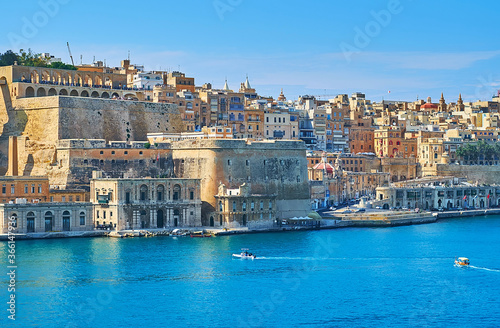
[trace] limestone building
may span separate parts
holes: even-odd
[[[170,104],[119,99],[142,99],[140,91],[128,90],[126,86],[126,76],[122,74],[113,74],[19,66],[0,67],[0,160],[0,174],[7,171],[8,136],[22,136],[28,139],[33,148],[43,154],[42,162],[51,164],[57,142],[63,139],[93,139],[137,141],[147,141],[147,132],[182,132],[184,128],[177,106]],[[29,161],[29,153],[24,160]]]
[[[227,228],[243,227],[256,228],[268,228],[273,226],[276,222],[276,194],[266,194],[262,195],[250,193],[249,185],[244,183],[237,189],[227,189],[224,184],[219,185],[218,194],[214,197],[216,198],[217,206],[215,215],[211,215],[209,219],[209,225]]]
[[[70,139],[58,140],[50,149],[40,148],[39,143],[35,143],[24,136],[11,137],[9,150],[12,154],[9,158],[9,174],[16,171],[23,175],[47,175],[51,185],[60,189],[69,189],[80,188],[88,191],[92,172],[96,170],[105,172],[106,176],[113,178],[130,177],[128,178],[151,176],[169,176],[171,171],[171,151],[169,143],[158,143],[115,141],[107,142],[102,139]]]
[[[95,178],[91,180],[91,201],[93,206],[95,226],[111,226],[113,230],[136,229],[149,229],[173,227],[192,227],[201,226],[201,214],[200,181],[196,179],[156,179],[152,178],[122,179],[101,178],[96,171]]]
[[[410,186],[401,186],[381,187],[377,188],[377,199],[379,203],[386,207],[405,207],[409,209],[413,209],[418,208],[428,210],[443,208],[449,209],[456,208],[462,209],[469,208],[485,208],[496,207],[500,205],[500,187],[496,185],[490,186],[479,186],[463,183],[444,182],[440,183],[417,184]]]
[[[215,196],[218,192],[218,186],[222,183],[229,189],[236,189],[244,183],[249,184],[249,193],[259,195],[276,195],[276,217],[280,219],[298,216],[305,216],[308,212],[309,192],[307,174],[306,149],[304,143],[300,141],[271,141],[253,142],[245,140],[211,139],[202,140],[188,140],[177,142],[172,144],[174,168],[174,177],[201,179],[201,199],[203,203],[202,218],[203,225],[208,225],[212,214],[216,215],[217,202]]]
[[[92,204],[83,202],[81,203],[53,203],[23,204],[0,204],[0,230],[3,234],[8,232],[10,217],[15,218],[15,233],[32,233],[70,231],[93,231],[94,225],[92,214]]]

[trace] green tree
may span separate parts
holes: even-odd
[[[13,65],[15,61],[18,61],[18,55],[10,50],[9,50],[2,54],[0,54],[0,66],[8,66]]]
[[[33,53],[29,48],[27,52],[22,49],[21,48],[19,56],[18,54],[18,56],[20,65],[36,67],[48,67],[49,63],[48,59],[42,57],[41,54],[35,53]]]
[[[53,62],[47,67],[58,69],[76,70],[78,69],[74,66],[69,64],[67,64],[60,62]]]

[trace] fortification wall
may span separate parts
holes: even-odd
[[[426,167],[422,168],[423,174],[425,176],[449,176],[465,178],[469,181],[490,184],[500,184],[500,166],[478,165],[465,165],[443,164],[437,164],[432,167]]]
[[[306,147],[302,141],[246,142],[245,140],[220,140],[189,140],[172,143],[172,156],[174,164],[174,172],[176,176],[186,178],[196,178],[201,179],[202,189],[203,212],[214,211],[215,207],[215,196],[219,184],[223,182],[229,189],[237,188],[244,183],[250,185],[250,193],[268,195],[277,194],[277,217],[282,218],[306,215],[309,208],[309,189],[307,173]]]
[[[76,97],[60,97],[60,117],[59,122],[61,139],[73,139],[80,138],[114,140],[147,141],[147,133],[166,132],[178,133],[182,131],[183,124],[177,106],[172,104],[131,101],[121,101],[105,99],[96,99]]]
[[[128,141],[147,141],[147,132],[180,132],[183,128],[182,120],[176,105],[168,104],[75,97],[55,96],[47,97],[25,98],[11,100],[8,86],[2,85],[0,95],[0,174],[7,172],[8,136],[22,136],[30,139],[26,146],[23,142],[24,152],[24,164],[30,164],[30,154],[32,158],[32,168],[27,168],[20,164],[19,172],[28,171],[36,172],[40,175],[46,175],[48,169],[47,164],[52,164],[56,156],[55,147],[59,139],[96,139]]]

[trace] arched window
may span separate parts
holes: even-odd
[[[34,212],[28,212],[27,215],[27,231],[28,233],[33,232],[35,232],[35,216]]]
[[[181,200],[181,189],[180,185],[175,185],[173,188],[173,200]]]
[[[85,214],[86,213],[82,211],[82,213],[81,211],[79,216],[80,220],[80,225],[85,225],[86,218]]]
[[[45,217],[45,231],[47,232],[52,231],[53,221],[53,216],[52,212],[48,211],[45,214],[44,219]]]
[[[262,211],[264,208],[264,202],[262,201],[260,201],[260,210]]]
[[[246,211],[246,201],[243,201],[242,206],[242,211]]]
[[[235,212],[236,212],[236,201],[233,201],[232,204],[232,211]]]
[[[148,196],[148,187],[146,185],[142,185],[140,188],[140,200],[142,201],[146,201]]]
[[[64,211],[62,216],[63,224],[63,231],[70,231],[70,222],[71,216],[69,211]]]
[[[223,205],[222,201],[219,201],[219,211],[222,212],[223,210]]]
[[[157,199],[158,201],[162,201],[164,198],[164,189],[163,185],[159,185],[157,188]]]

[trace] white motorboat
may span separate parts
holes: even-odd
[[[256,257],[257,256],[253,254],[248,252],[248,249],[242,249],[242,250],[240,254],[233,254],[232,253],[233,257],[243,259],[255,259]]]

